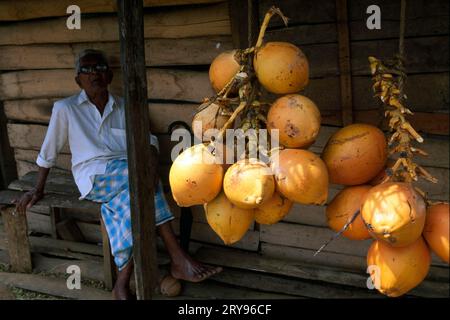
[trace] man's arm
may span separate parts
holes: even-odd
[[[25,214],[27,209],[31,207],[38,201],[44,197],[44,191],[45,183],[49,173],[50,168],[39,167],[38,176],[35,188],[29,191],[22,195],[21,199],[17,199],[12,203],[16,204],[16,210],[21,214]]]
[[[25,214],[27,209],[34,205],[38,201],[44,197],[44,188],[51,167],[55,165],[57,156],[67,140],[68,134],[68,124],[67,117],[64,111],[64,106],[55,104],[52,111],[52,113],[48,129],[42,146],[36,162],[39,168],[37,181],[35,187],[21,196],[21,198],[13,201],[16,205],[16,210],[21,214]]]

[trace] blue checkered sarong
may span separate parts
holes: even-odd
[[[120,270],[127,264],[132,255],[132,238],[130,208],[130,201],[128,177],[128,164],[126,159],[116,159],[108,161],[105,174],[95,175],[92,191],[85,198],[89,200],[102,203],[101,208],[101,213],[104,224],[107,231],[110,243],[112,255],[117,266]],[[155,224],[158,226],[174,218],[166,201],[161,183],[160,181],[158,187],[155,191]]]

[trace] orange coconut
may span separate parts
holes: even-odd
[[[282,94],[295,93],[301,90],[308,84],[309,78],[309,69],[308,60],[300,49],[291,43],[283,42],[268,42],[256,51],[254,58],[254,68],[259,81],[267,91],[277,94]]]
[[[341,129],[334,134],[328,141],[322,153],[322,158],[326,164],[330,175],[330,182],[345,185],[357,185],[366,183],[376,176],[381,170],[386,163],[387,155],[387,146],[385,137],[382,131],[376,127],[365,124],[352,124]]]
[[[209,73],[209,78],[212,86],[216,92],[221,91],[225,86],[235,75],[240,69],[240,66],[235,56],[237,51],[233,50],[231,51],[227,51],[220,54],[213,60],[210,66]]]
[[[223,184],[224,193],[231,202],[237,206],[244,209],[251,209],[259,206],[272,197],[275,189],[275,184],[273,175],[269,167],[261,161],[244,159],[237,162],[230,167],[228,169],[225,174]]]
[[[211,137],[214,131],[210,129],[217,129],[217,133],[229,119],[231,115],[226,108],[217,103],[211,103],[207,102],[202,104],[199,108],[201,109],[205,106],[209,104],[210,105],[194,115],[193,119],[192,124],[193,131],[195,136],[202,141],[210,141]]]
[[[267,117],[267,128],[270,130],[275,129],[279,129],[279,140],[282,145],[291,148],[300,148],[309,146],[314,142],[320,130],[321,116],[319,110],[313,101],[304,96],[296,94],[292,94],[281,97],[274,102],[269,110]]]
[[[326,209],[326,214],[329,227],[336,232],[340,231],[347,222],[353,217],[354,213],[359,210],[364,197],[372,187],[367,185],[362,185],[360,186],[355,186],[347,187],[339,192],[328,205]],[[360,213],[353,222],[348,226],[347,230],[343,232],[343,236],[353,240],[362,240],[371,238]]]
[[[450,214],[449,209],[449,203],[441,203],[430,206],[427,210],[427,213],[425,225],[423,232],[423,236],[434,253],[436,253],[441,259],[447,263],[449,263],[449,218]]]
[[[195,205],[203,204],[215,198],[222,188],[223,172],[223,168],[221,164],[217,163],[214,155],[210,152],[206,146],[202,144],[198,144],[185,150],[176,158],[171,167],[169,175],[169,180],[173,197],[179,206],[184,207]]]
[[[399,182],[388,182],[372,187],[366,195],[361,207],[361,211],[362,217],[370,233],[374,238],[388,242],[390,245],[398,247],[409,245],[417,240],[421,235],[424,227],[426,214],[426,209],[424,200],[414,189],[411,184]]]
[[[273,195],[269,200],[264,203],[259,207],[255,209],[255,219],[257,223],[269,225],[276,223],[286,216],[292,208],[293,202],[284,197],[278,192],[275,191]]]
[[[298,149],[285,149],[273,154],[271,158],[271,165],[275,178],[278,191],[289,200],[303,204],[315,204],[322,205],[326,202],[328,195],[328,176],[327,169],[324,163],[320,158],[310,151]]]
[[[378,240],[373,242],[368,251],[367,258],[368,271],[371,275],[372,282],[379,291],[384,294],[391,297],[397,297],[402,295],[414,288],[422,282],[428,273],[431,261],[430,250],[421,236],[410,245],[403,247],[393,247],[383,241]]]
[[[245,234],[254,220],[254,210],[250,209],[243,209],[236,206],[230,202],[222,191],[216,198],[204,205],[207,221],[210,226],[227,245],[233,244],[241,239]]]

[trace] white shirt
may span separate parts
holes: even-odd
[[[55,166],[57,155],[68,140],[72,158],[72,172],[82,199],[91,191],[95,174],[105,174],[107,162],[112,159],[127,159],[124,100],[109,93],[109,98],[102,116],[94,104],[90,102],[84,89],[79,94],[57,101],[54,104],[48,129],[42,146],[36,162],[41,167],[50,168]],[[151,139],[151,144],[158,148],[158,140],[154,135],[150,135]]]

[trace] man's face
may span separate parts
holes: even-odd
[[[112,82],[112,71],[107,67],[107,63],[99,56],[95,55],[87,55],[80,60],[80,69],[75,79],[80,87],[88,92],[96,93],[95,92],[107,90],[108,85]]]

